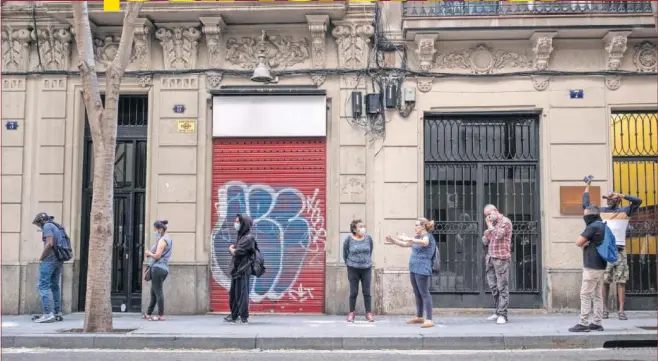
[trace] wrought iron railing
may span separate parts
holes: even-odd
[[[448,0],[436,2],[428,2],[408,1],[403,4],[403,15],[407,17],[433,17],[478,16],[517,15],[552,15],[575,14],[629,14],[648,13],[652,12],[650,1],[521,1],[454,1]]]

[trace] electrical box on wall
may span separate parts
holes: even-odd
[[[378,114],[381,112],[382,108],[380,98],[380,94],[368,94],[367,93],[365,102],[366,108],[366,113],[369,115]]]
[[[397,104],[398,91],[398,87],[396,83],[394,82],[390,82],[386,87],[385,100],[385,104],[386,108],[395,108]]]
[[[416,101],[415,94],[415,89],[413,88],[404,88],[402,92],[403,100],[402,98],[403,103],[411,102],[415,102]]]
[[[363,105],[362,100],[362,96],[361,92],[356,92],[356,91],[351,93],[352,118],[358,118],[362,116],[362,107]]]

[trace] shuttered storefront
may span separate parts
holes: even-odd
[[[251,312],[281,312],[324,313],[325,285],[326,146],[324,138],[234,139],[219,138],[213,141],[212,184],[212,275],[210,299],[211,310],[215,312],[225,312],[229,310],[228,295],[230,284],[230,257],[227,247],[235,240],[237,232],[232,228],[236,214],[248,214],[254,219],[257,241],[266,261],[267,273],[258,279],[252,278],[250,301]]]

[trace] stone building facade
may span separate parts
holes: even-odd
[[[354,4],[342,2],[276,3],[146,3],[140,15],[130,65],[121,87],[115,185],[115,227],[112,292],[114,310],[139,312],[148,302],[148,284],[142,284],[140,271],[144,248],[153,245],[151,224],[157,219],[168,219],[175,245],[165,289],[168,314],[195,314],[227,310],[227,248],[235,213],[248,213],[256,220],[260,244],[267,258],[268,274],[253,284],[252,308],[259,312],[346,313],[348,285],[341,247],[352,219],[361,218],[375,241],[373,293],[376,313],[409,313],[413,308],[407,269],[409,251],[384,245],[385,234],[411,233],[415,218],[437,219],[443,269],[431,286],[436,307],[490,307],[484,283],[482,247],[478,244],[483,225],[482,206],[493,202],[514,221],[512,307],[558,309],[579,307],[581,252],[573,243],[583,226],[578,209],[583,176],[593,174],[595,196],[614,190],[640,195],[645,200],[627,240],[631,275],[627,309],[655,308],[656,288],[656,102],[656,33],[649,3],[526,3],[482,2]],[[40,309],[35,284],[41,241],[31,221],[36,212],[47,211],[66,227],[74,243],[75,259],[65,264],[63,283],[64,312],[80,311],[84,306],[88,221],[93,165],[77,63],[70,5],[65,2],[2,2],[2,311],[7,314],[35,313]],[[102,71],[112,59],[119,40],[122,15],[103,12],[100,4],[89,4],[98,70]],[[267,85],[249,80],[261,59],[277,78]],[[359,111],[352,104],[360,93]]]

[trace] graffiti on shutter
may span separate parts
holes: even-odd
[[[236,241],[237,233],[233,225],[237,214],[247,214],[254,220],[253,230],[265,260],[266,272],[261,278],[252,278],[250,286],[251,311],[270,312],[323,312],[325,283],[325,244],[326,236],[324,212],[325,206],[324,146],[321,159],[313,159],[319,167],[308,167],[308,152],[296,153],[288,147],[281,147],[270,143],[268,147],[225,150],[221,145],[215,147],[215,156],[231,160],[232,165],[227,166],[227,161],[215,161],[213,167],[214,192],[213,217],[214,223],[211,241],[212,275],[215,283],[211,289],[211,308],[215,311],[228,311],[228,293],[231,281],[231,257],[228,251],[230,244]],[[279,157],[292,156],[288,165],[280,159],[266,159],[262,156],[268,153],[261,148],[284,149],[284,153],[277,151]],[[307,167],[295,166],[296,161],[305,163]]]

